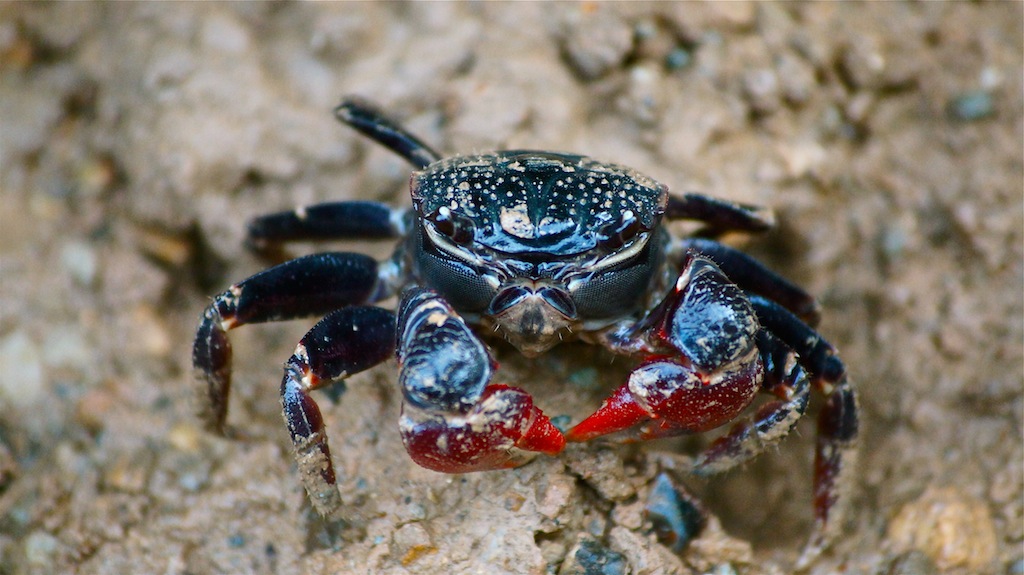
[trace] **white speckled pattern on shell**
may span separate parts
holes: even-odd
[[[584,252],[597,246],[599,229],[629,210],[636,215],[643,227],[649,229],[655,226],[667,203],[668,193],[665,186],[629,168],[595,161],[585,156],[537,151],[512,150],[482,155],[458,156],[440,161],[415,174],[412,181],[412,197],[418,213],[428,216],[443,207],[467,217],[475,224],[474,240],[483,246],[506,253],[544,252],[567,255]]]

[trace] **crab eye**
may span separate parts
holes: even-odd
[[[465,245],[471,242],[474,238],[474,232],[473,223],[466,216],[452,212],[448,207],[442,207],[426,218],[433,223],[436,229],[457,244],[461,245]]]
[[[608,251],[613,251],[621,247],[628,242],[640,232],[642,227],[639,220],[635,215],[632,210],[626,210],[619,219],[614,220],[603,225],[598,231],[598,245],[602,248]]]
[[[511,307],[519,303],[529,296],[531,292],[527,289],[521,286],[511,286],[500,291],[491,302],[488,311],[489,315],[499,315]]]
[[[570,296],[563,290],[550,287],[543,287],[538,292],[541,298],[549,305],[567,318],[577,318],[577,312],[575,304]]]

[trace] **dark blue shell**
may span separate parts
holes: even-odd
[[[541,253],[560,255],[578,254],[594,248],[600,239],[599,231],[603,225],[616,221],[629,209],[644,229],[654,229],[664,211],[668,196],[666,187],[650,178],[626,167],[598,162],[584,156],[540,151],[513,150],[481,155],[459,156],[435,162],[413,176],[411,185],[414,207],[421,216],[429,217],[444,207],[469,219],[474,225],[474,241],[478,245],[508,254]]]

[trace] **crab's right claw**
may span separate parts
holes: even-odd
[[[402,438],[412,459],[422,466],[439,472],[458,473],[516,467],[532,459],[536,452],[557,454],[564,448],[565,438],[540,409],[534,406],[531,397],[522,390],[501,385],[488,385],[479,401],[466,413],[432,413],[407,406],[403,410],[401,425]]]
[[[556,454],[564,448],[565,438],[523,390],[490,383],[495,365],[487,350],[457,313],[433,291],[416,289],[407,291],[400,306],[398,356],[401,369],[400,379],[405,401],[400,425],[404,443],[412,459],[422,466],[436,471],[458,473],[515,467],[528,461],[536,452]]]

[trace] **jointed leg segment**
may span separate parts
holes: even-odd
[[[378,265],[372,258],[361,254],[347,253],[322,253],[295,259],[259,273],[233,286],[215,297],[203,314],[193,347],[193,364],[198,386],[199,416],[207,429],[224,434],[231,377],[230,365],[232,352],[227,331],[240,325],[321,315],[348,305],[372,301],[378,288]]]
[[[348,97],[334,111],[336,118],[366,136],[400,155],[416,168],[423,168],[441,158],[440,154],[389,117],[374,105],[360,98]]]
[[[706,227],[696,235],[704,237],[715,237],[731,231],[758,233],[773,228],[774,220],[769,210],[756,206],[735,203],[701,194],[691,193],[679,196],[673,195],[669,196],[665,214],[666,219],[685,219],[703,222]]]
[[[336,485],[336,477],[320,411],[309,391],[372,367],[388,359],[394,353],[395,329],[394,313],[380,308],[365,306],[352,306],[330,313],[303,337],[291,358],[286,362],[281,389],[281,399],[284,418],[294,445],[296,459],[302,479],[313,505],[323,517],[332,517],[341,509],[341,500]]]
[[[776,273],[755,258],[739,250],[709,239],[691,238],[682,242],[683,246],[689,251],[698,253],[716,263],[731,280],[744,290],[764,297],[787,309],[800,318],[802,322],[812,327],[816,326],[820,321],[820,306],[814,298],[800,287]]]
[[[248,224],[246,244],[251,250],[271,261],[282,261],[288,258],[282,247],[283,242],[302,241],[319,241],[353,239],[396,239],[404,233],[404,210],[395,209],[381,203],[366,201],[347,201],[326,203],[300,207],[294,210],[265,215],[254,219]]]
[[[793,429],[804,414],[808,405],[810,385],[806,370],[798,364],[789,348],[769,333],[763,330],[758,335],[758,345],[765,368],[765,376],[762,386],[762,390],[775,396],[776,400],[761,405],[753,415],[732,425],[729,432],[715,441],[696,457],[693,469],[695,473],[703,475],[724,471],[751,460],[770,446],[775,445]]]

